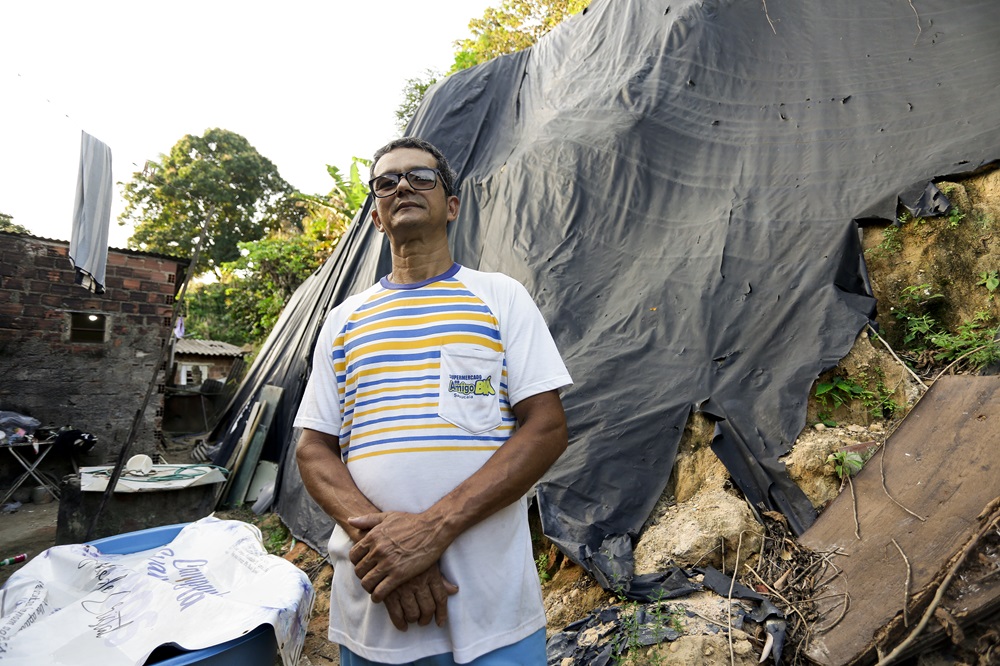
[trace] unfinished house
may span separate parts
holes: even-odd
[[[160,442],[166,357],[160,357],[163,346],[170,338],[175,295],[189,264],[187,260],[122,249],[109,249],[105,293],[97,295],[76,284],[68,242],[0,232],[0,378],[0,410],[32,416],[44,427],[71,426],[97,436],[97,443],[88,455],[90,465],[113,459],[127,439],[138,411],[152,383],[152,391],[131,451],[154,455]],[[12,457],[2,456],[0,460],[0,483],[21,473]],[[51,465],[63,465],[70,471],[69,461],[53,455]]]

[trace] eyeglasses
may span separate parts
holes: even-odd
[[[405,178],[413,190],[432,190],[436,185],[440,172],[437,168],[421,167],[409,171],[405,173],[385,173],[370,180],[369,185],[373,195],[377,198],[387,197],[395,193],[401,179]]]

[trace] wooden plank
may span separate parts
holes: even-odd
[[[814,634],[807,655],[820,664],[839,665],[872,658],[876,633],[902,611],[907,566],[892,540],[896,540],[912,566],[910,593],[935,585],[943,568],[980,528],[976,517],[1000,492],[996,444],[1000,418],[1000,377],[957,376],[939,378],[854,481],[861,540],[855,537],[854,507],[849,490],[841,493],[799,541],[816,552],[839,551],[831,561],[842,570],[817,596],[850,594],[850,606],[844,614],[842,598],[829,597],[817,605],[822,615],[816,627],[832,625],[843,612],[843,618],[827,631]],[[898,502],[926,520],[913,517],[888,497],[883,489],[879,456],[884,454],[885,487]],[[975,603],[989,605],[1000,593],[996,585],[990,594]]]
[[[243,449],[248,443],[253,432],[255,431],[260,419],[262,403],[259,401],[254,403],[249,414],[242,433],[238,442],[231,453],[225,466],[228,471],[233,471]]]
[[[228,497],[229,492],[235,478],[235,469],[242,457],[252,435],[259,423],[262,413],[263,402],[257,401],[252,406],[240,438],[230,454],[225,466],[228,473],[226,483],[219,489],[216,501],[217,505],[222,498]]]
[[[283,391],[281,387],[266,385],[261,389],[260,400],[263,404],[261,411],[260,421],[254,432],[249,444],[246,448],[232,473],[233,481],[226,496],[225,506],[233,507],[242,504],[253,476],[274,414],[279,404]]]

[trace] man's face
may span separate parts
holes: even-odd
[[[427,238],[435,233],[446,233],[447,224],[458,216],[458,198],[454,196],[446,197],[440,177],[432,190],[415,190],[405,178],[400,179],[395,193],[386,197],[376,199],[371,215],[376,228],[387,233],[390,239],[403,240],[414,237]],[[373,173],[374,177],[389,173],[406,173],[415,168],[424,167],[437,168],[434,156],[422,150],[413,148],[399,148],[383,155],[376,164]]]

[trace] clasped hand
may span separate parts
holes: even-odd
[[[458,588],[442,576],[437,563],[448,545],[420,515],[400,512],[385,512],[350,518],[348,523],[366,533],[353,546],[349,555],[362,586],[376,603],[384,602],[393,625],[405,632],[409,623],[416,622],[422,626],[434,619],[440,627],[447,621],[447,597],[457,592]]]

